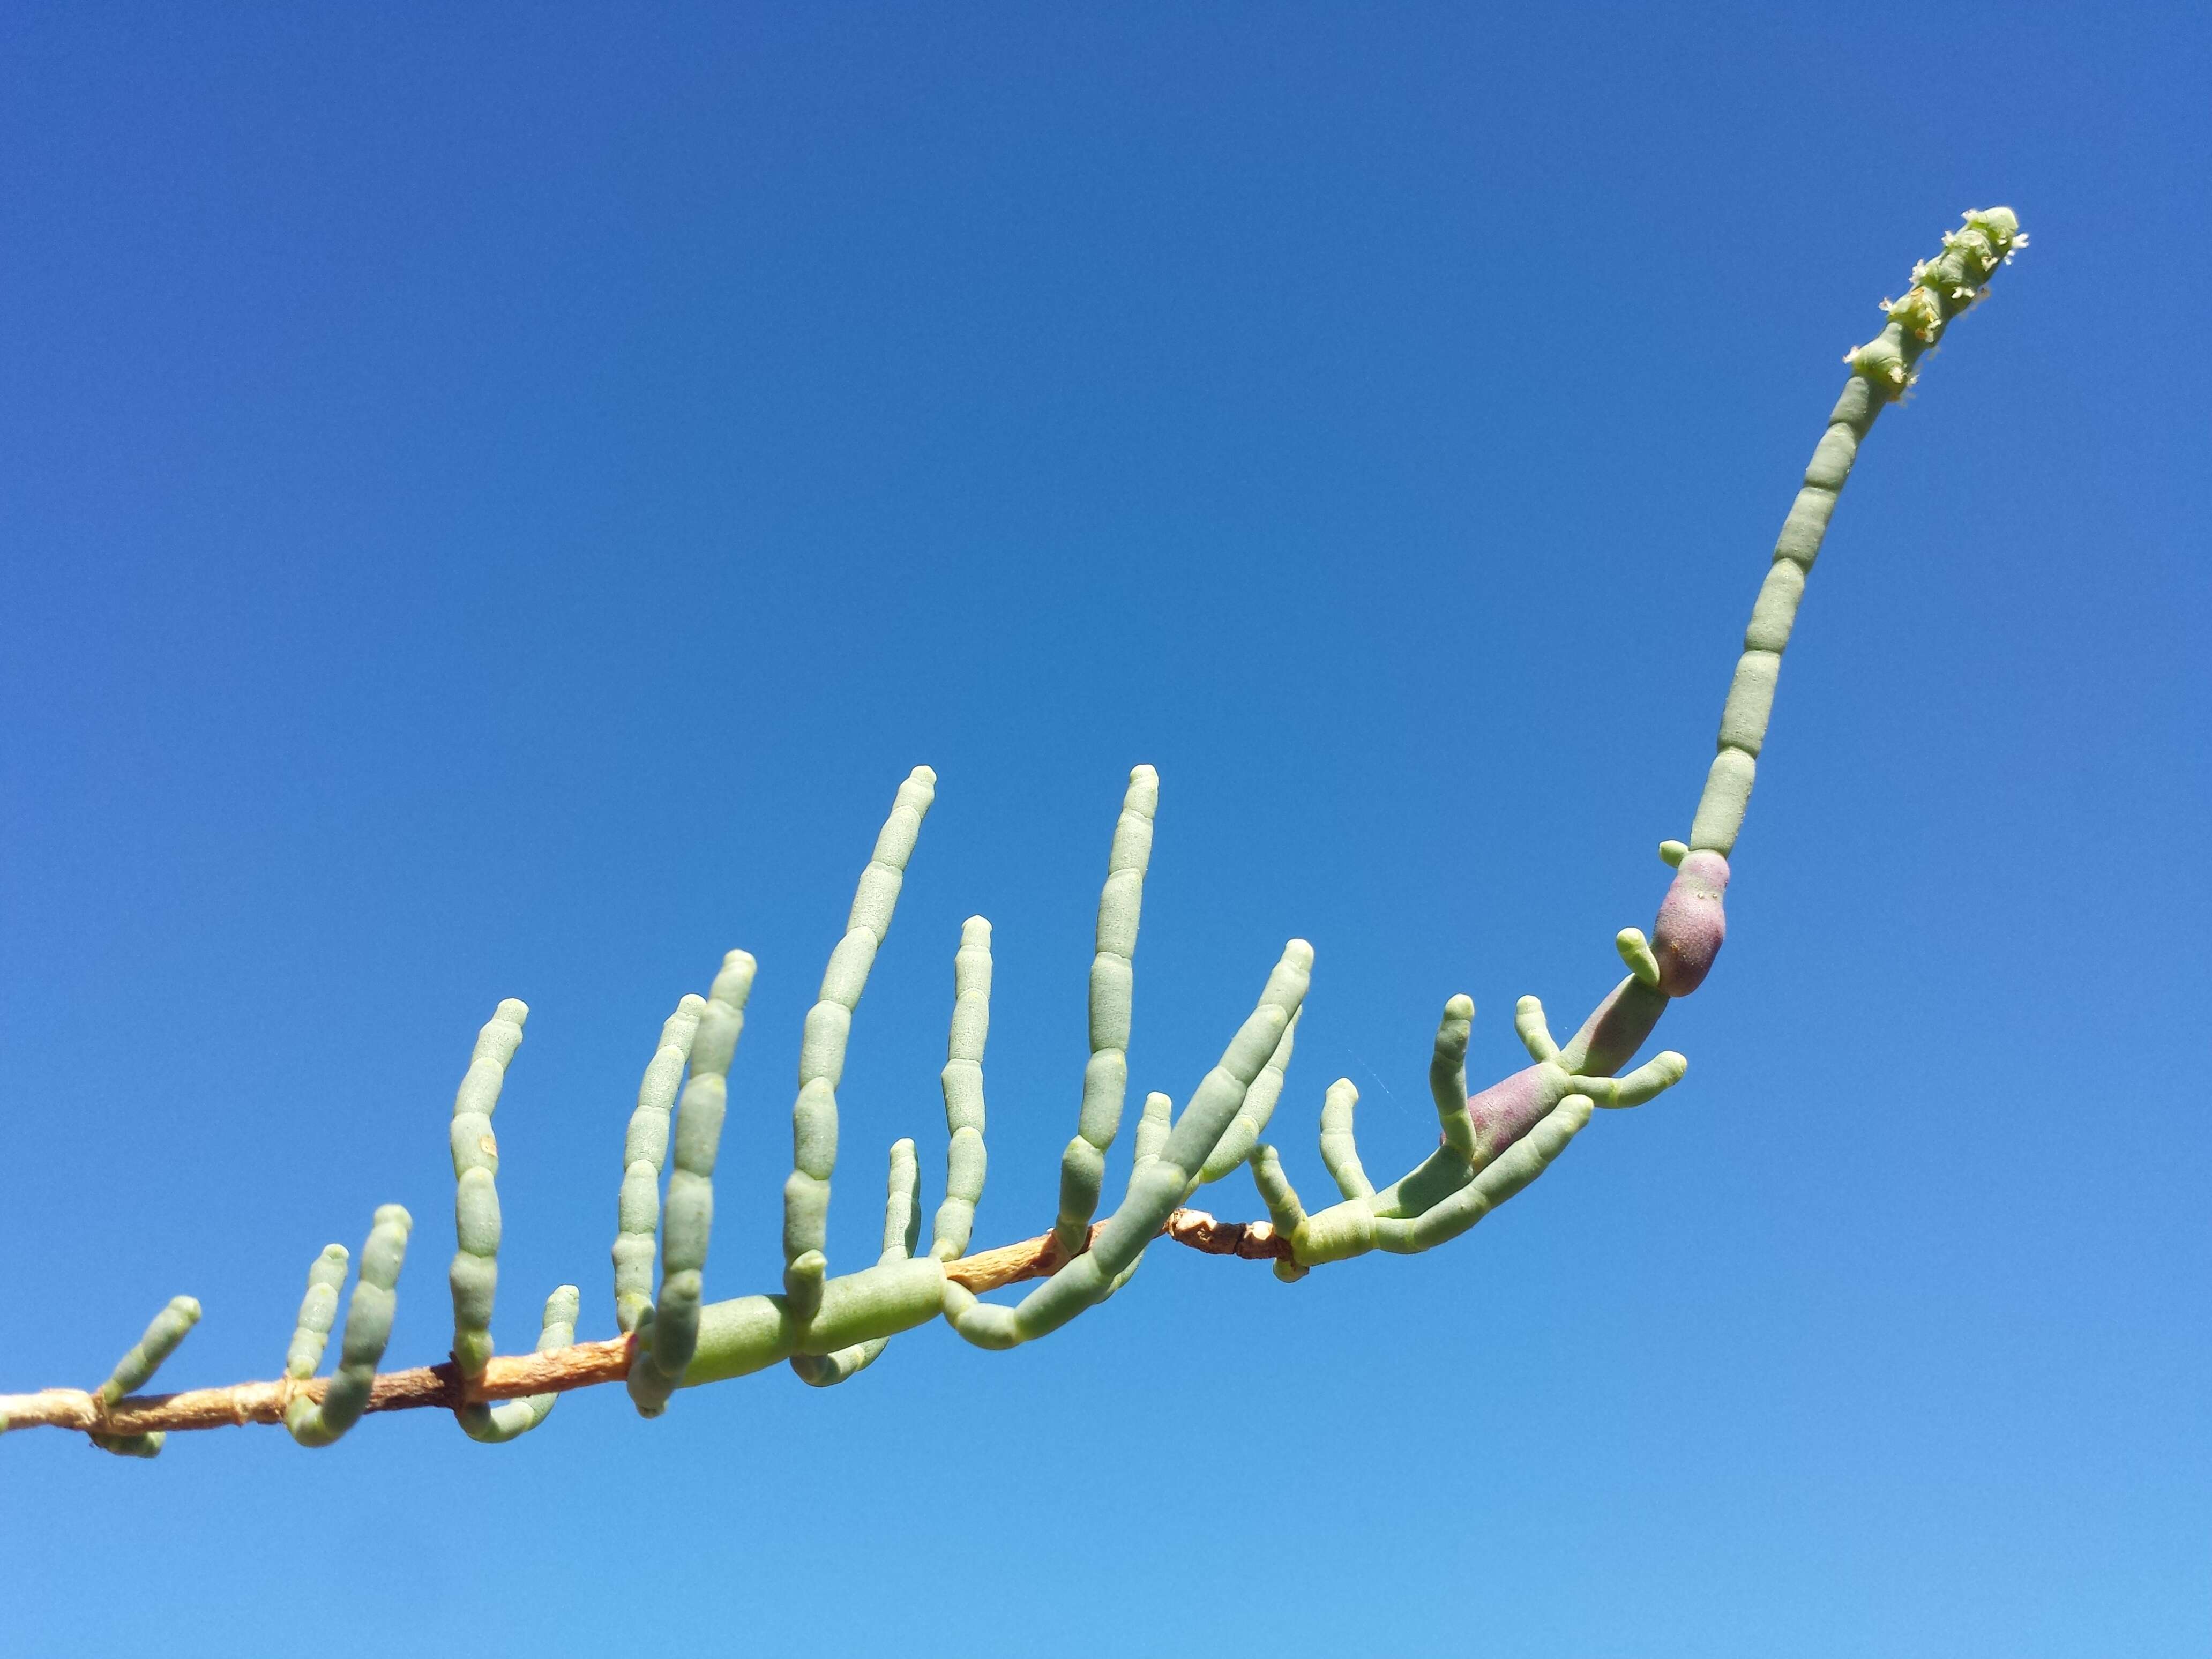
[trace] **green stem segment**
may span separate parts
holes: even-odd
[[[1740,831],[1770,716],[1778,672],[1802,597],[1841,489],[1850,476],[1860,445],[1885,404],[1901,398],[1914,382],[1920,356],[1936,343],[1949,322],[1983,297],[1994,270],[2027,243],[2011,210],[2000,208],[1967,212],[1963,229],[1948,234],[1938,258],[1915,266],[1913,285],[1902,300],[1883,302],[1889,321],[1878,337],[1845,356],[1854,372],[1829,417],[1776,544],[1772,563],[1759,593],[1722,716],[1717,753],[1693,820],[1688,848],[1729,854]]]
[[[1133,1164],[1126,1196],[1084,1251],[1012,1308],[986,1304],[959,1284],[946,1281],[942,1292],[945,1316],[964,1338],[979,1346],[1000,1350],[1049,1334],[1109,1295],[1197,1182],[1205,1166],[1235,1121],[1256,1079],[1279,1052],[1303,1004],[1314,959],[1310,945],[1296,939],[1287,945],[1255,1007],[1197,1090],[1152,1158]]]
[[[1743,822],[1770,720],[1781,665],[1807,582],[1861,444],[1885,404],[1900,398],[1913,383],[1919,357],[1938,341],[1952,319],[1982,298],[1995,269],[2027,243],[2009,209],[1969,211],[1963,228],[1947,235],[1940,255],[1914,267],[1912,285],[1903,299],[1883,302],[1889,321],[1877,337],[1845,355],[1853,373],[1829,417],[1784,525],[1755,605],[1720,721],[1716,753],[1695,812],[1688,843],[1662,842],[1662,857],[1679,869],[1660,911],[1646,958],[1637,966],[1648,994],[1616,1003],[1608,1018],[1619,1035],[1656,1021],[1660,1006],[1649,992],[1670,999],[1692,994],[1709,973],[1726,936],[1724,896],[1730,873],[1729,859]]]
[[[683,1092],[673,1138],[675,1171],[671,1176],[662,1224],[663,1275],[658,1302],[641,1322],[644,1334],[626,1381],[634,1404],[642,1416],[657,1417],[690,1362],[698,1340],[703,1277],[713,1220],[713,1176],[726,1110],[727,1073],[740,1038],[757,963],[747,952],[733,950],[726,954],[699,1018],[690,1051],[691,1076]]]
[[[137,1344],[125,1354],[93,1398],[103,1412],[147,1383],[202,1317],[202,1308],[195,1298],[180,1295],[172,1299],[149,1324]],[[166,1432],[157,1431],[143,1434],[113,1435],[94,1431],[89,1437],[94,1445],[118,1455],[149,1458],[158,1455],[166,1440]]]
[[[888,1268],[913,1259],[919,1242],[920,1215],[917,1204],[918,1166],[914,1141],[902,1138],[890,1148],[882,1252],[878,1265]],[[889,1344],[889,1334],[871,1336],[825,1354],[796,1353],[789,1357],[793,1370],[811,1385],[825,1388],[844,1382],[875,1362]]]
[[[484,1443],[505,1443],[540,1426],[561,1396],[556,1392],[546,1392],[500,1402],[468,1401],[459,1408],[456,1418],[471,1438]],[[556,1288],[544,1304],[537,1352],[546,1355],[574,1343],[580,1299],[578,1286],[564,1285]]]
[[[302,1395],[291,1400],[284,1409],[283,1424],[296,1443],[310,1448],[331,1445],[355,1425],[365,1409],[377,1367],[387,1344],[396,1306],[396,1283],[403,1265],[412,1223],[408,1212],[398,1204],[380,1206],[362,1254],[360,1275],[348,1308],[339,1364],[319,1403]],[[337,1288],[343,1284],[349,1261],[344,1248],[335,1243],[326,1247],[313,1267],[287,1360],[286,1376],[296,1382],[312,1378],[321,1360],[334,1322]]]
[[[806,1017],[802,1034],[799,1091],[793,1114],[793,1170],[784,1188],[785,1290],[802,1322],[810,1316],[823,1281],[828,1209],[837,1148],[839,1122],[836,1096],[853,1018],[877,954],[889,932],[908,863],[934,796],[935,774],[927,766],[915,768],[900,788],[856,889],[845,934],[830,956],[817,1002]]]
[[[1106,1156],[1118,1132],[1125,1103],[1133,1004],[1133,959],[1158,799],[1158,773],[1149,764],[1133,769],[1109,848],[1109,870],[1099,902],[1089,988],[1090,1059],[1085,1068],[1078,1133],[1063,1152],[1059,1210],[1054,1231],[1062,1249],[1073,1255],[1082,1249],[1102,1191]]]
[[[1687,1069],[1682,1055],[1667,1051],[1622,1078],[1569,1071],[1567,1054],[1553,1044],[1535,999],[1523,999],[1516,1023],[1537,1063],[1470,1098],[1464,1065],[1474,1007],[1468,998],[1449,1000],[1439,1022],[1431,1064],[1431,1085],[1440,1121],[1440,1146],[1422,1164],[1380,1193],[1374,1190],[1358,1159],[1352,1124],[1358,1091],[1344,1079],[1331,1088],[1322,1115],[1322,1157],[1343,1197],[1340,1202],[1313,1215],[1306,1212],[1273,1147],[1260,1146],[1252,1159],[1253,1177],[1277,1230],[1292,1243],[1292,1260],[1278,1267],[1279,1276],[1295,1279],[1307,1267],[1380,1249],[1400,1254],[1423,1251],[1458,1236],[1540,1175],[1586,1123],[1594,1106],[1629,1107],[1644,1103],[1679,1082]]]
[[[933,1222],[930,1256],[940,1261],[953,1261],[966,1253],[987,1176],[986,1109],[983,1064],[988,1032],[993,969],[990,923],[978,915],[965,921],[955,963],[955,1002],[948,1035],[947,1060],[939,1075],[948,1133],[945,1195]]]
[[[618,1234],[612,1248],[617,1322],[624,1334],[634,1330],[651,1310],[660,1212],[660,1182],[670,1140],[672,1111],[706,1001],[696,994],[686,994],[665,1024],[655,1054],[646,1069],[625,1138],[623,1180],[618,1198]]]
[[[495,1183],[499,1158],[492,1124],[507,1067],[522,1041],[529,1009],[519,1000],[507,999],[480,1031],[467,1072],[457,1092],[448,1136],[456,1180],[457,1252],[448,1270],[454,1315],[453,1359],[465,1389],[482,1376],[494,1352],[490,1325],[495,1306],[502,1224]],[[471,1439],[488,1443],[506,1443],[540,1426],[557,1401],[557,1394],[546,1393],[496,1404],[465,1400],[455,1412],[460,1427]],[[550,1293],[543,1311],[539,1352],[572,1343],[580,1297],[574,1285],[562,1285]]]
[[[481,1029],[465,1077],[457,1091],[449,1127],[450,1151],[456,1182],[455,1212],[458,1247],[448,1272],[453,1312],[453,1358],[465,1381],[480,1377],[495,1349],[489,1327],[495,1306],[501,1220],[495,1182],[499,1158],[492,1123],[507,1066],[522,1042],[529,1008],[519,1000],[501,1000],[492,1019]]]

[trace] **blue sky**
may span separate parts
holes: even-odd
[[[885,1145],[915,1135],[932,1206],[943,1180],[939,1069],[961,917],[996,924],[987,1243],[1042,1228],[1079,1093],[1091,910],[1127,769],[1157,763],[1164,793],[1138,964],[1133,1084],[1187,1097],[1292,933],[1320,957],[1277,1140],[1310,1190],[1321,1089],[1354,1079],[1370,1169],[1396,1173],[1432,1143],[1426,1048],[1445,997],[1472,994],[1480,1077],[1513,1069],[1516,995],[1577,1018],[1665,885],[1652,844],[1686,830],[1750,597],[1850,346],[1965,207],[2009,202],[2034,242],[1873,434],[1810,588],[1730,892],[1731,939],[1709,985],[1662,1030],[1694,1068],[1662,1102],[1600,1120],[1539,1186],[1449,1249],[1274,1279],[1165,1247],[1112,1304],[1010,1356],[924,1329],[828,1395],[781,1371],[683,1395],[653,1425],[599,1389],[514,1447],[478,1448],[432,1413],[383,1418],[313,1455],[266,1429],[182,1437],[146,1465],[40,1433],[0,1443],[0,1646],[27,1654],[554,1653],[619,1639],[716,1653],[818,1644],[912,1653],[2202,1654],[2212,1635],[2206,1036],[2207,230],[2212,28],[2182,8],[1458,9],[387,8],[368,14],[17,6],[1,24],[0,1098],[15,1173],[0,1212],[0,1390],[96,1381],[168,1295],[208,1310],[165,1382],[273,1376],[310,1258],[396,1200],[418,1219],[390,1364],[442,1356],[452,1204],[443,1124],[476,1028],[510,994],[534,1011],[501,1109],[504,1347],[527,1347],[544,1288],[580,1283],[586,1336],[613,1330],[606,1264],[623,1123],[662,1016],[736,945],[762,962],[724,1146],[709,1294],[772,1289],[798,1026],[896,783],[925,761],[942,781],[848,1066],[832,1261],[872,1256]],[[1259,1214],[1241,1175],[1200,1201]]]

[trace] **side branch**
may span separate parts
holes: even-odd
[[[0,1431],[42,1426],[112,1436],[278,1424],[294,1399],[320,1402],[331,1379],[320,1377],[294,1382],[288,1378],[127,1398],[104,1406],[95,1393],[64,1388],[0,1397]],[[546,1352],[492,1357],[479,1378],[465,1389],[459,1371],[452,1361],[376,1375],[365,1408],[372,1413],[431,1407],[456,1412],[470,1403],[564,1392],[625,1380],[638,1339],[633,1334],[571,1345]],[[1054,1273],[1069,1260],[1053,1231],[973,1254],[946,1264],[946,1279],[976,1294]],[[1204,1211],[1176,1211],[1161,1231],[1165,1237],[1203,1253],[1256,1260],[1288,1259],[1291,1244],[1267,1222],[1223,1222]]]

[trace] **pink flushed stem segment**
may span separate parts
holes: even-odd
[[[1717,851],[1698,850],[1686,854],[1661,906],[1654,930],[1653,948],[1659,971],[1658,988],[1671,999],[1688,996],[1702,984],[1725,940],[1726,923],[1723,900],[1730,872],[1727,860]]]

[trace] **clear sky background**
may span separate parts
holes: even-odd
[[[895,785],[922,761],[942,781],[848,1067],[832,1262],[873,1256],[885,1145],[914,1135],[933,1208],[945,1138],[937,1083],[960,918],[997,926],[985,1243],[1041,1231],[1076,1113],[1092,907],[1127,769],[1156,763],[1164,789],[1139,962],[1133,1084],[1187,1097],[1293,933],[1320,957],[1277,1139],[1310,1195],[1322,1088],[1354,1078],[1370,1169],[1395,1175],[1434,1141],[1424,1072],[1440,1004],[1473,994],[1479,1080],[1516,1068],[1512,1000],[1534,990],[1570,1025],[1617,975],[1614,930],[1650,922],[1773,535],[1856,343],[1965,207],[2010,203],[2033,240],[1863,452],[1792,646],[1713,980],[1662,1030],[1694,1069],[1662,1102],[1599,1120],[1539,1186],[1449,1248],[1275,1282],[1262,1268],[1160,1247],[1125,1294],[1044,1343],[989,1356],[932,1327],[826,1395],[780,1369],[635,1418],[619,1389],[572,1396],[524,1443],[479,1448],[434,1413],[380,1418],[315,1454],[266,1429],[182,1437],[146,1465],[47,1432],[0,1442],[0,1650],[28,1655],[830,1650],[933,1654],[2201,1655],[2212,1640],[2212,1242],[2207,1242],[2207,261],[2212,28],[2196,8],[1324,9],[1321,8],[10,9],[0,27],[0,1389],[95,1382],[170,1294],[206,1304],[171,1386],[273,1376],[313,1254],[397,1200],[418,1219],[388,1364],[442,1358],[453,1226],[444,1122],[477,1026],[509,994],[534,1011],[501,1107],[502,1346],[527,1348],[549,1285],[581,1284],[586,1336],[613,1331],[607,1264],[623,1126],[662,1017],[737,945],[762,963],[724,1146],[709,1294],[772,1289],[798,1028]],[[1200,1202],[1261,1213],[1241,1173]]]

